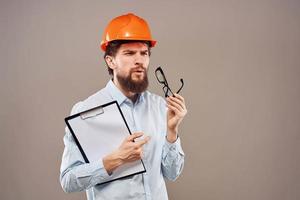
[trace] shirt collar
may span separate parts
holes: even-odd
[[[124,101],[128,100],[126,101],[132,101],[124,95],[120,90],[113,82],[111,79],[107,84],[106,87],[107,90],[110,94],[113,99],[117,101],[120,106]],[[142,102],[144,99],[145,92],[144,92],[140,94],[139,95],[137,99],[136,103]]]

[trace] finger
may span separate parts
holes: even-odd
[[[142,148],[137,148],[131,153],[135,156],[139,156],[141,154],[142,150]]]
[[[183,102],[185,102],[184,96],[183,98],[181,95],[180,95],[176,93],[175,92],[174,96],[179,99]]]
[[[128,142],[129,141],[132,141],[137,138],[141,137],[143,134],[143,132],[136,132],[131,135],[127,137]]]
[[[184,105],[181,104],[183,103],[178,100],[174,98],[172,100],[171,98],[167,100],[167,102],[170,106],[171,105],[175,107],[179,110],[183,111],[185,109]]]
[[[175,112],[176,115],[179,115],[181,112],[179,109],[169,104],[167,104],[167,106],[171,111]]]
[[[150,140],[150,136],[145,137],[144,139],[137,142],[136,141],[136,146],[139,148],[143,146],[145,144]]]
[[[181,107],[183,109],[185,109],[185,105],[184,102],[183,102],[178,99],[174,97],[170,97],[168,102],[171,103],[173,103],[174,106],[177,105]]]
[[[173,98],[170,99],[173,99],[177,101],[177,102],[181,102],[180,103],[185,109],[186,105],[185,107],[185,101],[183,97],[178,94],[174,94],[176,95],[171,97]]]
[[[141,160],[144,156],[144,152],[142,151],[141,151],[140,156]]]

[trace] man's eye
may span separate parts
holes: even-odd
[[[133,55],[133,52],[126,52],[125,55]]]

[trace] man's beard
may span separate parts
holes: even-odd
[[[141,80],[133,80],[132,77],[133,72],[134,74],[134,69],[130,70],[130,71],[128,76],[122,76],[119,74],[116,75],[118,81],[123,89],[130,92],[135,93],[141,93],[145,91],[148,87],[149,82],[148,81],[147,71],[144,71],[143,79]]]

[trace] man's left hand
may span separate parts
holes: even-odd
[[[187,111],[184,98],[178,94],[174,94],[174,96],[171,96],[167,98],[167,105],[168,109],[167,116],[167,125],[168,129],[167,140],[172,143],[176,141],[177,137],[178,129],[179,125],[187,113]]]

